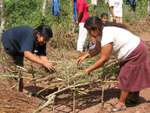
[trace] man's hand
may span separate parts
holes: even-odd
[[[116,17],[113,17],[113,22],[116,22]]]
[[[78,27],[79,23],[77,20],[75,23],[75,27]]]

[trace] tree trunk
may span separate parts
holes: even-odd
[[[2,0],[0,1],[1,13],[1,22],[0,35],[0,53],[1,51],[2,44],[1,46],[2,43],[1,42],[1,36],[3,32],[5,29],[6,20],[5,11],[4,4],[4,0]]]
[[[45,17],[45,13],[47,0],[43,0],[42,12],[42,16]]]
[[[95,16],[98,16],[98,5],[99,1],[98,3],[99,0],[97,0],[97,5],[94,5],[94,10]]]
[[[147,6],[148,14],[150,17],[150,0],[147,0]]]
[[[70,11],[72,26],[71,24],[71,29],[74,34],[74,30],[75,24],[74,26],[75,21],[74,10],[74,0],[70,0],[71,13]]]
[[[5,11],[4,4],[4,0],[2,0],[0,1],[1,13],[1,22],[0,35],[0,37],[2,33],[5,29],[6,20]]]

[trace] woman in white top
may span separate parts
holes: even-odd
[[[110,16],[110,21],[113,22],[113,21],[117,23],[122,23],[123,12],[122,9],[123,0],[109,0],[109,5],[111,13]]]
[[[118,78],[119,83],[117,85],[121,90],[121,95],[119,101],[114,107],[110,108],[108,108],[108,111],[113,112],[123,110],[127,109],[126,108],[125,102],[129,92],[133,92],[133,96],[130,100],[129,102],[133,104],[139,104],[139,91],[143,89],[148,88],[150,87],[150,61],[148,55],[148,49],[145,43],[138,37],[129,32],[123,24],[113,23],[115,22],[110,22],[103,24],[103,22],[98,17],[92,16],[94,17],[89,17],[85,22],[84,26],[88,31],[90,35],[95,38],[98,37],[96,43],[96,47],[88,53],[81,57],[77,60],[77,64],[83,62],[86,58],[90,58],[94,56],[99,54],[101,51],[101,58],[93,65],[89,68],[85,69],[84,75],[85,73],[85,75],[90,72],[103,66],[109,59],[110,55],[114,55],[117,60],[119,61],[120,65],[120,72]]]

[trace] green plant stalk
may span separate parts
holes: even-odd
[[[11,75],[0,75],[0,77],[11,77],[18,78],[22,78],[31,80],[33,78],[21,76]]]
[[[43,109],[47,106],[53,103],[52,99],[53,101],[56,95],[54,95],[50,98],[49,98],[47,102],[41,107],[32,113],[37,113],[39,111]]]

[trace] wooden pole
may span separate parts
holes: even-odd
[[[32,72],[33,78],[35,78],[34,71],[33,70],[33,66],[31,64],[31,68],[33,73]],[[36,82],[35,84],[34,82],[34,93],[37,92]]]
[[[101,101],[102,105],[101,108],[103,111],[104,105],[104,86],[102,86],[102,94]]]

